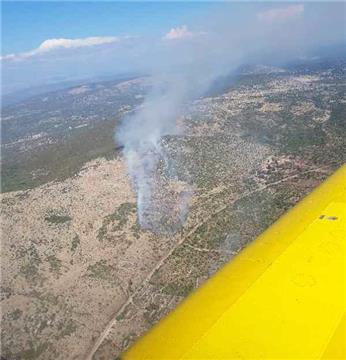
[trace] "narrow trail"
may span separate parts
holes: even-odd
[[[86,355],[84,360],[91,360],[98,349],[110,332],[114,324],[116,323],[118,315],[126,308],[126,306],[133,302],[134,297],[140,293],[143,288],[151,279],[155,272],[159,269],[178,247],[184,243],[197,229],[215,216],[226,209],[237,201],[243,199],[256,193],[262,192],[270,187],[278,185],[287,181],[312,172],[327,172],[324,168],[320,167],[320,168],[311,169],[304,172],[289,176],[277,181],[260,187],[252,191],[247,192],[236,198],[230,203],[224,205],[198,223],[185,235],[181,237],[181,238],[175,245],[156,265],[148,274],[141,284],[127,299],[111,318],[108,323]],[[195,249],[197,251],[203,249]]]

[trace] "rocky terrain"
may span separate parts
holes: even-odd
[[[51,148],[47,143],[36,146],[37,152],[28,146],[39,141],[31,137],[29,142],[24,134],[3,144],[8,149],[24,143],[23,158],[7,153],[3,167],[5,188],[2,197],[2,299],[2,355],[4,359],[114,359],[141,335],[271,224],[343,163],[346,134],[345,63],[321,66],[244,73],[221,92],[195,100],[180,121],[183,135],[162,138],[162,145],[175,166],[176,182],[169,185],[177,187],[188,183],[193,190],[186,220],[179,231],[158,234],[140,228],[137,221],[136,199],[129,180],[121,150],[113,146],[111,129],[117,125],[122,113],[114,114],[78,130],[73,137],[67,125],[63,136],[56,136],[58,147]],[[90,88],[82,86],[66,90],[72,96],[80,96],[83,104]],[[37,160],[28,164],[20,171],[24,159],[35,154]],[[136,104],[124,102],[122,111],[131,111]],[[7,109],[5,121],[18,114]],[[25,112],[24,104],[15,111]],[[16,168],[16,177],[9,176]]]

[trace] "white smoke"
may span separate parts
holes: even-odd
[[[279,21],[263,23],[262,18],[269,12],[264,12],[257,16],[243,22],[241,26],[230,24],[227,17],[224,13],[204,23],[208,28],[202,30],[203,36],[175,36],[175,41],[164,41],[151,52],[149,56],[142,58],[153,59],[151,68],[155,86],[141,107],[133,114],[125,118],[117,132],[117,141],[124,146],[124,152],[130,176],[137,194],[138,218],[140,224],[143,228],[158,231],[165,227],[163,223],[169,224],[168,228],[176,230],[184,223],[192,191],[190,186],[176,178],[173,164],[164,142],[165,137],[179,134],[181,130],[177,125],[177,119],[184,113],[184,109],[189,101],[202,95],[217,77],[226,75],[243,63],[250,63],[262,62],[269,57],[271,61],[282,59],[287,61],[292,56],[301,55],[308,43],[307,38],[312,45],[319,40],[314,35],[312,28],[305,29],[303,20],[297,16],[285,16],[285,21]],[[291,14],[292,9],[280,9],[268,13]],[[305,8],[300,6],[293,9],[298,9],[301,14]],[[181,33],[187,33],[187,28],[182,28]]]
[[[160,223],[163,216],[170,216],[170,214],[165,214],[163,201],[169,204],[169,188],[169,182],[175,178],[174,170],[162,140],[165,136],[178,134],[177,120],[181,112],[185,95],[184,91],[180,92],[175,77],[170,81],[166,79],[165,83],[159,82],[160,86],[155,87],[142,106],[135,114],[124,119],[122,126],[117,134],[117,140],[124,145],[123,152],[127,161],[128,171],[137,194],[137,200],[138,220],[142,228],[156,230],[162,227]],[[172,210],[181,207],[172,222],[180,223],[186,210],[182,203],[186,202],[186,189],[174,195],[179,197],[171,206]],[[160,175],[160,170],[165,172],[164,176]],[[174,229],[178,224],[173,224]],[[164,84],[164,90],[160,89]]]

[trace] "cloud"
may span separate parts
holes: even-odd
[[[28,58],[38,55],[47,53],[51,51],[64,49],[68,49],[85,47],[89,47],[97,45],[107,44],[114,43],[121,40],[117,37],[110,37],[90,37],[78,39],[69,39],[65,38],[55,39],[48,39],[42,42],[39,47],[30,51],[16,54],[10,54],[0,57],[1,60],[16,60]]]
[[[171,29],[168,33],[164,35],[163,39],[166,40],[175,40],[179,39],[190,38],[194,36],[195,34],[188,30],[188,28],[186,25],[182,25],[182,26],[174,28]]]
[[[303,4],[300,4],[296,5],[292,5],[282,8],[278,8],[272,9],[258,13],[257,16],[260,21],[269,22],[284,22],[290,20],[295,19],[301,16],[304,12],[304,6]]]
[[[16,55],[14,54],[7,54],[9,55],[0,56],[0,60],[12,60],[16,58]]]
[[[87,37],[89,38],[75,39],[63,39],[65,38],[58,39],[49,39],[43,42],[35,52],[44,52],[56,49],[63,48],[72,48],[90,46],[105,44],[111,43],[119,41],[119,38],[115,37]]]

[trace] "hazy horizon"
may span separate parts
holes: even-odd
[[[184,68],[197,59],[195,52],[207,50],[208,59],[214,67],[233,67],[233,59],[241,54],[243,64],[252,61],[279,63],[294,58],[310,56],[326,46],[342,47],[345,40],[344,31],[345,3],[243,2],[119,2],[82,3],[78,2],[24,2],[4,1],[2,5],[3,21],[1,62],[2,68],[2,94],[60,82],[105,77],[136,73],[155,74],[159,71]]]

